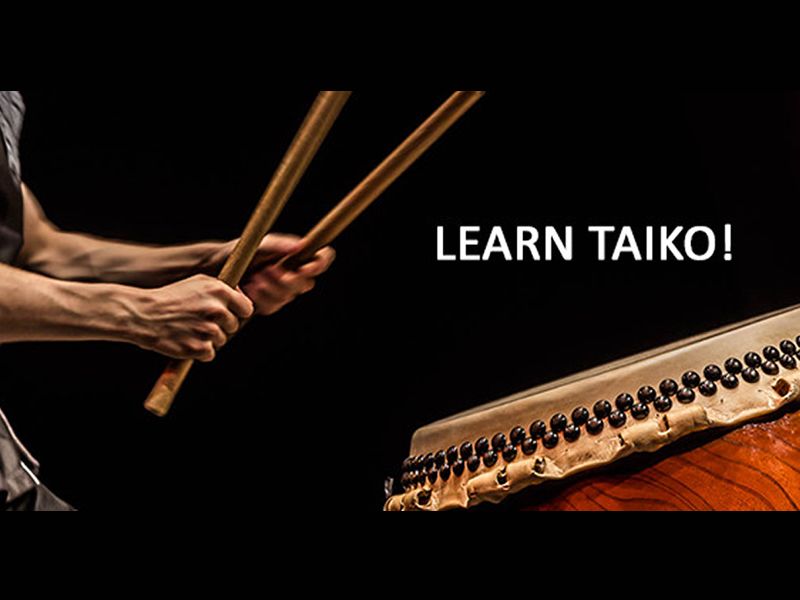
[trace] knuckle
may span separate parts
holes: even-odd
[[[212,278],[208,278],[206,282],[206,288],[209,293],[218,296],[224,296],[230,288],[223,282],[217,279]]]
[[[214,335],[215,331],[215,326],[213,322],[203,322],[198,325],[195,332],[201,336],[209,336]]]
[[[201,345],[194,353],[194,357],[198,360],[202,362],[208,362],[213,360],[215,352],[212,343],[206,343]]]
[[[227,313],[226,309],[223,306],[216,302],[209,302],[205,307],[203,313],[209,318],[213,320],[224,318]]]
[[[194,282],[202,291],[207,292],[213,290],[218,282],[219,281],[215,279],[206,275],[198,275],[189,280]]]

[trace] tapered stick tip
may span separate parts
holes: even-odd
[[[145,403],[145,408],[151,413],[159,417],[165,417],[169,412],[175,397],[172,391],[158,385],[158,388],[152,392]]]

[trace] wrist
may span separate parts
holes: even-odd
[[[99,292],[104,297],[99,302],[107,307],[102,316],[108,330],[117,340],[141,346],[151,342],[152,328],[148,326],[147,314],[153,314],[152,306],[155,302],[153,290],[121,285],[109,285]]]
[[[90,339],[125,342],[139,344],[147,337],[147,330],[143,315],[147,313],[143,308],[148,301],[147,290],[117,284],[90,284],[58,281],[54,285],[54,294],[60,307],[60,315],[67,321],[61,324],[68,328],[83,331],[82,337]]]
[[[205,244],[207,247],[198,265],[198,273],[215,277],[219,274],[228,258],[234,250],[238,240],[233,240],[228,242],[210,242]]]

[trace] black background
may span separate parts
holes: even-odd
[[[142,404],[164,360],[133,347],[109,344],[13,344],[0,349],[5,391],[1,405],[43,466],[43,479],[62,496],[83,510],[220,508],[235,503],[255,508],[378,511],[383,503],[383,477],[395,474],[416,427],[563,375],[724,324],[796,302],[794,224],[797,218],[800,96],[788,93],[692,92],[588,89],[553,91],[490,90],[486,97],[335,244],[339,258],[316,290],[276,316],[249,326],[212,364],[195,368],[171,416],[161,421],[144,412]],[[314,96],[315,90],[276,91],[199,88],[177,90],[85,89],[24,92],[29,109],[23,139],[23,176],[40,198],[50,218],[62,228],[145,242],[167,243],[236,238]],[[448,90],[356,91],[276,229],[300,234],[310,227],[448,95]],[[733,223],[734,260],[699,263],[598,263],[580,231],[591,225],[709,225],[717,227]],[[575,226],[575,260],[570,263],[436,263],[436,225]]]

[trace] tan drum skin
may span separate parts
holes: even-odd
[[[579,439],[571,444],[562,438],[554,449],[546,449],[540,442],[534,455],[526,456],[521,452],[509,464],[501,456],[491,468],[482,464],[474,473],[465,468],[461,477],[451,473],[448,479],[409,485],[404,493],[389,498],[384,506],[387,511],[434,511],[472,507],[485,502],[498,503],[511,494],[547,481],[560,480],[580,472],[600,467],[637,452],[654,452],[686,435],[711,428],[737,425],[774,412],[800,396],[800,369],[783,367],[779,362],[779,374],[769,375],[759,368],[759,381],[750,384],[738,376],[738,387],[727,390],[717,383],[717,392],[707,398],[698,393],[691,404],[674,402],[670,411],[660,414],[651,404],[649,414],[644,420],[634,420],[628,412],[626,424],[616,430],[605,421],[603,431],[594,437],[583,428]],[[566,378],[423,427],[413,437],[410,456],[421,456],[484,437],[491,439],[498,432],[507,433],[516,426],[527,427],[538,418],[547,422],[556,413],[570,414],[577,407],[591,408],[597,400],[606,399],[612,402],[621,392],[635,396],[639,388],[648,385],[657,389],[661,380],[670,379],[680,382],[683,372],[692,371],[702,374],[705,366],[710,364],[723,365],[730,356],[742,360],[747,352],[761,353],[766,346],[775,346],[800,334],[800,306],[796,306],[701,335]]]

